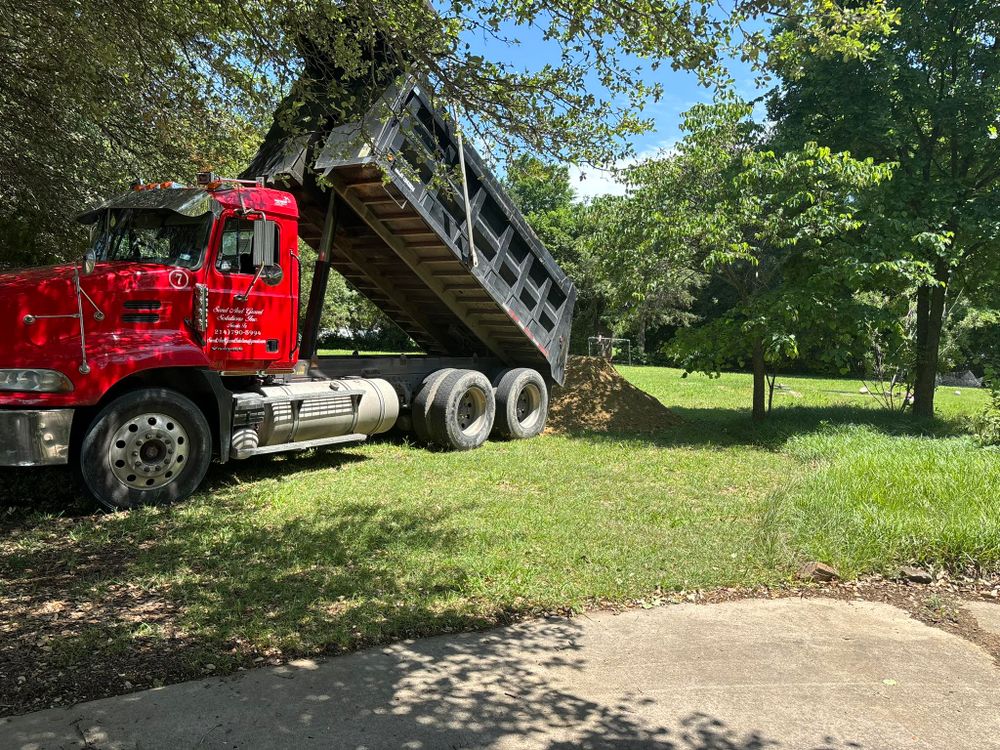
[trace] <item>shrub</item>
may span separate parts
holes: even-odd
[[[985,446],[1000,446],[1000,384],[994,383],[991,399],[985,409],[972,420],[972,428],[978,442]]]

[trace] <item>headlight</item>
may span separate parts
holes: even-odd
[[[62,373],[54,370],[40,369],[0,369],[0,391],[34,392],[39,393],[49,393],[68,392],[73,390],[73,386],[70,380]]]

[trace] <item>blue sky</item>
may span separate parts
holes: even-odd
[[[667,149],[678,139],[681,114],[695,104],[712,100],[712,91],[699,85],[696,74],[673,70],[665,62],[658,71],[649,71],[647,81],[661,83],[665,92],[659,101],[650,103],[643,114],[654,122],[653,130],[631,140],[632,148],[640,158],[653,155],[663,149]],[[521,69],[536,70],[547,63],[558,64],[558,46],[553,42],[546,42],[538,29],[510,24],[504,31],[506,36],[519,42],[516,46],[510,47],[479,34],[469,34],[465,37],[475,52],[489,59],[511,64]],[[586,198],[602,194],[623,192],[622,186],[616,183],[611,173],[588,167],[570,167],[574,187],[580,197]],[[756,90],[753,73],[748,66],[734,60],[730,63],[730,71],[736,83],[736,89],[743,97],[754,97]],[[632,58],[630,63],[640,62]],[[594,87],[600,86],[595,79]]]

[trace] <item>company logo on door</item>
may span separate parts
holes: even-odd
[[[263,308],[257,308],[238,306],[227,306],[217,305],[212,310],[216,326],[214,333],[207,339],[212,351],[240,352],[247,345],[262,345],[266,343],[259,328],[259,319],[263,312]]]

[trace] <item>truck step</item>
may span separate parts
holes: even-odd
[[[361,442],[366,440],[368,436],[364,434],[357,433],[308,441],[285,443],[258,447],[258,448],[245,450],[239,459],[249,458],[253,456],[283,452],[297,451],[343,443]]]

